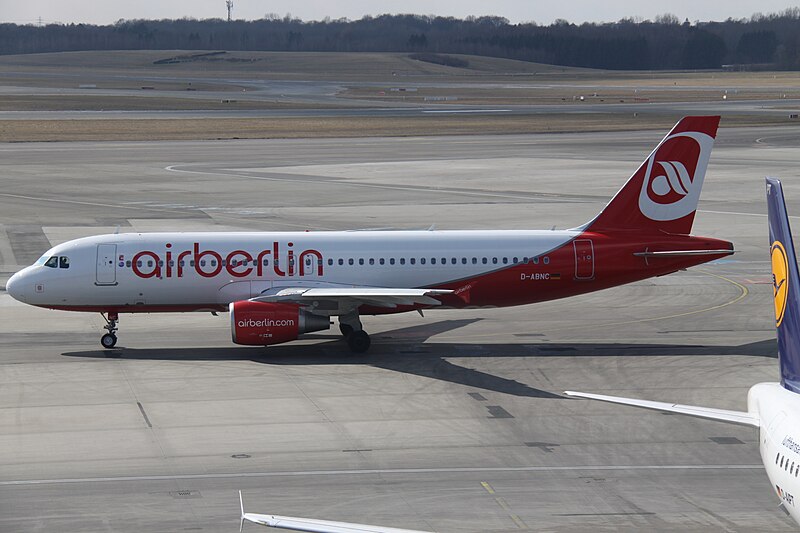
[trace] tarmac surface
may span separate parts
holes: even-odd
[[[204,314],[122,316],[119,350],[100,349],[101,317],[31,308],[0,295],[0,532],[236,531],[239,510],[236,490],[243,490],[246,510],[446,532],[579,531],[791,531],[795,526],[780,510],[759,459],[757,433],[750,428],[560,397],[568,389],[745,410],[747,389],[756,382],[777,380],[763,176],[783,177],[790,211],[800,216],[800,128],[721,129],[709,168],[693,232],[736,242],[736,256],[684,272],[580,297],[519,308],[437,312],[364,318],[374,344],[366,357],[352,357],[338,336],[328,332],[267,349],[232,346],[227,317]],[[253,230],[393,228],[545,228],[578,226],[598,212],[666,132],[549,135],[247,141],[0,144],[4,186],[0,192],[0,283],[56,243],[80,236],[120,230]]]
[[[796,120],[800,105],[800,99],[768,99],[729,101],[634,103],[541,104],[527,105],[514,104],[470,105],[455,104],[423,105],[415,103],[381,103],[342,99],[333,94],[319,94],[300,101],[296,98],[291,102],[330,107],[214,110],[205,109],[191,110],[50,110],[0,111],[0,120],[65,120],[106,119],[201,119],[206,118],[229,119],[288,117],[406,117],[430,115],[474,114],[491,115],[517,115],[521,116],[586,114],[689,115],[736,115],[740,116],[784,118],[794,115]],[[141,93],[120,91],[104,91],[105,96],[134,96],[141,97]],[[146,97],[171,97],[172,93],[165,91],[151,91]],[[0,95],[13,93],[0,87]],[[80,94],[63,90],[57,94]],[[37,93],[27,88],[22,88],[25,93]],[[50,91],[42,94],[55,95]],[[222,95],[230,99],[230,94]],[[309,84],[312,89],[318,86]]]

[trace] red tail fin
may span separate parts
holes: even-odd
[[[720,116],[696,117],[686,117],[679,121],[603,210],[586,228],[598,232],[613,230],[630,230],[657,231],[675,234],[689,234],[691,229],[712,147],[720,120]]]

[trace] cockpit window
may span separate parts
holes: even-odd
[[[44,266],[52,268],[57,268],[58,264],[58,257],[56,256],[51,256],[44,264]]]
[[[49,257],[46,253],[45,255],[41,256],[34,264],[34,266],[42,266],[45,264]]]
[[[69,258],[65,256],[61,256],[59,259],[59,268],[65,269],[69,268],[70,263],[69,262]]]

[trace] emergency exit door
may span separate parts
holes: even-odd
[[[98,244],[97,249],[96,276],[96,284],[101,285],[116,285],[116,250],[117,246],[114,244]]]
[[[586,280],[593,279],[595,267],[594,261],[593,244],[591,240],[587,239],[578,239],[573,242],[575,261],[575,278],[581,280]]]

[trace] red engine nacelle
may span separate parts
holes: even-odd
[[[234,343],[242,345],[271,345],[296,340],[300,334],[310,332],[329,329],[330,325],[330,318],[305,312],[297,304],[269,303],[255,302],[244,300],[231,303],[229,307],[231,319],[232,339]]]

